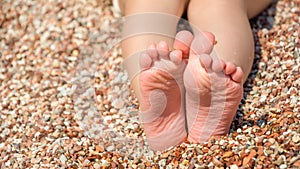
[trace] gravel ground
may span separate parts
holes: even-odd
[[[184,143],[167,151],[156,153],[148,150],[143,131],[139,126],[137,114],[138,104],[129,87],[128,78],[121,65],[123,61],[118,43],[119,37],[119,15],[115,10],[110,1],[98,0],[85,1],[81,0],[55,1],[57,0],[16,1],[2,0],[0,8],[0,108],[0,168],[138,168],[231,168],[300,168],[300,132],[299,128],[300,86],[300,43],[299,39],[300,27],[300,0],[279,0],[255,19],[251,21],[256,41],[256,56],[252,71],[245,86],[245,93],[229,135],[217,139],[213,138],[205,144],[194,144]]]

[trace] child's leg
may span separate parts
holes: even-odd
[[[131,21],[123,23],[125,28],[127,29],[122,31],[125,36],[131,36],[130,38],[122,39],[122,53],[125,58],[134,56],[141,52],[145,50],[152,44],[156,44],[161,41],[166,42],[169,47],[173,47],[174,38],[176,31],[177,24],[178,20],[182,15],[186,7],[186,0],[180,0],[176,1],[170,0],[119,0],[120,7],[124,16],[133,16],[133,17],[129,17]],[[138,78],[133,78],[134,74],[133,73],[128,75],[131,76],[131,85],[133,88],[138,99],[142,97],[139,90],[139,85]],[[163,30],[160,32],[161,28],[156,34],[151,33],[147,33],[148,27],[147,22],[152,22],[151,25],[157,25],[157,27],[163,27]],[[157,21],[149,20],[147,17],[149,16],[144,13],[150,13],[148,12],[162,13],[161,17],[157,17]],[[128,34],[133,34],[132,30],[134,30],[138,26],[140,33],[144,28],[146,33],[132,36]],[[130,65],[125,65],[125,67],[130,67],[134,70],[136,69],[131,67],[139,68],[138,62],[130,63]],[[169,31],[167,35],[159,34],[165,30]],[[143,17],[135,17],[133,15],[140,15]],[[163,25],[162,24],[163,21],[168,22]],[[170,35],[173,35],[173,37],[167,37]],[[167,15],[171,15],[168,19]],[[145,17],[144,19],[143,14]],[[178,17],[178,19],[175,18]]]
[[[212,135],[222,135],[227,133],[236,111],[241,98],[243,89],[242,84],[246,79],[251,69],[254,55],[254,45],[252,33],[248,19],[248,12],[245,0],[228,0],[224,1],[218,0],[191,0],[188,9],[188,16],[190,23],[194,26],[195,38],[191,46],[191,53],[188,65],[184,75],[184,81],[186,89],[186,107],[189,132],[189,140],[193,142],[201,142],[205,141]],[[203,38],[203,35],[199,34],[196,29],[203,31],[207,31],[212,32],[215,36],[217,43],[212,54],[199,56],[203,51],[199,50],[203,45],[210,46],[213,42],[210,41],[214,38]],[[250,16],[255,15],[258,11],[254,9],[249,9]]]
[[[269,6],[272,1],[273,0],[246,0],[246,4],[248,17],[250,19],[256,16],[257,15],[263,10],[267,7]]]
[[[151,149],[156,150],[164,150],[167,148],[178,144],[185,140],[187,135],[185,123],[184,98],[183,73],[186,65],[182,58],[182,50],[169,51],[169,46],[174,46],[174,48],[183,49],[178,43],[173,45],[174,37],[176,33],[176,28],[178,20],[174,15],[178,17],[182,15],[186,1],[160,0],[124,0],[124,12],[126,16],[129,15],[138,14],[125,21],[123,35],[130,37],[122,41],[122,49],[125,60],[124,64],[131,78],[131,84],[140,103],[140,116],[147,139]],[[182,36],[179,34],[177,39],[180,39],[180,36],[186,38],[188,47],[191,42],[192,38],[191,34]],[[162,28],[162,30],[154,28],[154,34],[148,32],[150,26],[156,26]],[[164,14],[149,14],[144,15],[143,12],[159,12]],[[137,30],[139,35],[131,36],[129,35],[136,33]],[[163,36],[165,33],[172,37]],[[157,35],[163,32],[163,35]]]
[[[253,59],[254,55],[254,45],[252,32],[250,26],[248,19],[246,2],[243,0],[228,0],[224,1],[216,0],[203,0],[199,1],[195,0],[191,0],[188,9],[188,14],[189,22],[195,26],[198,29],[202,31],[208,31],[214,34],[216,39],[217,43],[214,47],[220,58],[225,61],[229,61],[241,67],[245,75],[244,78],[244,82],[249,73],[252,66]]]

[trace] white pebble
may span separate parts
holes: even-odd
[[[96,169],[100,169],[101,165],[100,167],[100,164],[96,163],[92,166]]]
[[[63,163],[66,163],[67,159],[65,155],[61,155],[60,157],[60,161]]]
[[[280,169],[286,169],[287,167],[287,165],[286,164],[282,164],[281,166],[280,164]]]
[[[298,143],[300,140],[300,135],[299,134],[295,134],[292,138],[292,140],[294,143]]]
[[[0,148],[3,148],[5,145],[5,143],[0,143]]]
[[[124,105],[124,101],[121,99],[117,99],[112,102],[112,106],[118,109],[122,108]]]
[[[263,95],[262,95],[259,101],[261,102],[265,102],[267,98],[267,96]]]
[[[87,158],[83,163],[83,165],[88,165],[90,162]]]
[[[114,146],[111,146],[107,147],[107,149],[108,153],[109,151],[113,151],[114,150]]]
[[[230,169],[238,169],[238,167],[235,163],[234,165],[232,165],[231,164]]]

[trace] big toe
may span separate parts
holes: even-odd
[[[175,50],[181,50],[183,55],[183,57],[188,57],[190,48],[190,46],[193,40],[193,36],[191,32],[187,31],[181,31],[176,34],[174,42],[173,47]]]
[[[215,39],[213,34],[208,32],[199,32],[201,33],[196,33],[196,34],[191,44],[190,52],[192,53],[199,54],[204,54],[202,53],[210,54],[213,48],[214,43]]]
[[[203,33],[204,35],[211,44],[214,45],[215,43],[215,37],[212,33],[204,31]]]

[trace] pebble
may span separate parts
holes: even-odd
[[[59,159],[61,159],[59,160],[63,163],[66,163],[67,161],[68,160],[66,156],[62,154]]]
[[[295,143],[298,143],[300,140],[300,134],[296,134],[292,137],[292,141]]]
[[[293,166],[300,167],[300,160],[296,161],[294,164],[293,162]]]
[[[279,166],[284,162],[282,158],[280,156],[274,163],[278,166]]]
[[[121,99],[117,99],[112,102],[112,106],[116,108],[117,109],[123,108],[124,104],[124,101]]]
[[[94,169],[100,169],[101,168],[100,164],[96,163],[93,165]]]
[[[227,151],[229,152],[226,152],[223,154],[223,158],[227,158],[233,156],[233,152],[231,151]]]
[[[269,141],[272,145],[273,144],[277,141],[273,138],[270,138]]]
[[[298,160],[300,159],[299,155],[298,157],[292,157],[290,161],[291,165],[292,164]]]
[[[104,152],[105,148],[104,150],[104,146],[100,145],[96,145],[96,152],[101,152],[99,153]]]
[[[213,160],[212,160],[215,166],[219,166],[217,167],[223,166],[223,163],[215,157],[213,157]]]
[[[88,165],[90,162],[88,159],[85,159],[83,163],[84,166]]]
[[[31,161],[31,163],[36,164],[38,164],[41,160],[41,158],[32,158]]]
[[[287,167],[287,165],[285,164],[283,164],[278,167],[281,169],[286,169]]]
[[[230,169],[239,169],[239,167],[235,164],[233,165],[232,166],[231,164]]]
[[[0,143],[0,149],[4,147],[5,145],[5,143]]]
[[[113,146],[108,146],[106,149],[108,152],[112,151],[116,148]]]

